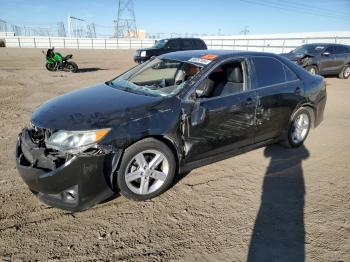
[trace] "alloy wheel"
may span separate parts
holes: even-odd
[[[347,66],[345,69],[343,74],[344,78],[348,78],[350,75],[350,66]]]
[[[313,67],[312,66],[309,70],[310,74],[315,75],[316,75],[316,69]]]
[[[139,153],[131,159],[127,166],[125,174],[125,181],[127,186],[130,190],[136,194],[141,195],[145,195],[150,194],[159,189],[164,183],[169,173],[169,163],[167,159],[164,154],[157,150],[147,150]]]
[[[291,136],[293,142],[296,144],[303,142],[307,135],[310,125],[310,121],[309,117],[306,113],[302,113],[296,118],[293,124],[293,128]]]

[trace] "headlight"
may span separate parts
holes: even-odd
[[[58,131],[52,134],[46,142],[46,147],[53,149],[70,153],[78,153],[83,151],[92,146],[99,141],[109,133],[110,129],[99,129],[101,130],[78,131]]]
[[[141,56],[142,57],[146,57],[146,51],[141,51],[140,57]]]

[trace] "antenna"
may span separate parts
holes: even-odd
[[[115,28],[114,37],[117,38],[121,38],[125,37],[132,38],[138,38],[138,33],[136,23],[133,0],[118,0],[118,7],[117,18],[114,22],[115,24]]]

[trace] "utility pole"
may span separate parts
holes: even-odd
[[[71,37],[87,37],[86,30],[87,32],[87,25],[85,20],[83,19],[71,16],[68,16],[68,36]]]
[[[117,38],[121,38],[125,37],[132,38],[137,38],[138,36],[138,32],[136,24],[136,18],[135,16],[133,0],[118,0],[118,5],[117,18],[114,22],[115,24],[115,28],[114,37]]]
[[[249,32],[248,26],[245,26],[243,30],[238,33],[245,35],[249,34],[250,30]]]
[[[68,22],[67,20],[68,30],[68,37],[71,37],[71,19],[70,18],[72,17],[68,16]]]

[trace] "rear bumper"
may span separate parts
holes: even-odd
[[[79,211],[84,210],[110,197],[115,194],[109,181],[110,175],[110,158],[106,155],[84,157],[74,156],[56,168],[52,170],[36,167],[35,164],[30,163],[23,153],[21,144],[22,142],[22,136],[20,135],[17,142],[16,151],[16,162],[17,168],[22,178],[32,192],[42,201],[48,205],[71,211]]]

